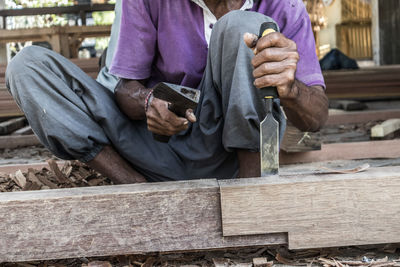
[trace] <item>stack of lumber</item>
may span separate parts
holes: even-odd
[[[25,117],[21,116],[22,117],[10,118],[12,119],[6,118],[0,118],[0,149],[13,149],[21,147],[40,145],[38,138],[34,135],[32,130],[30,126],[28,125]]]
[[[281,146],[280,160],[280,164],[285,165],[289,164],[304,163],[339,160],[364,159],[383,158],[396,158],[400,157],[400,124],[400,109],[391,109],[389,110],[371,110],[351,112],[341,112],[338,114],[330,114],[329,118],[324,128],[318,133],[314,133],[300,132],[289,124]]]
[[[328,97],[331,99],[370,99],[374,100],[379,99],[396,98],[400,98],[400,65],[393,65],[391,66],[385,66],[366,68],[354,70],[324,71],[324,76],[326,84]]]
[[[6,65],[0,65],[0,117],[10,117],[23,115],[23,114],[18,107],[12,97],[7,90],[5,84],[5,75]],[[92,78],[96,78],[99,70],[98,58],[92,58],[90,59],[72,59],[70,60],[79,67],[87,74]]]

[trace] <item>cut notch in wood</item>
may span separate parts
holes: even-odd
[[[288,232],[289,244],[289,249],[302,249],[387,243],[400,243],[400,226],[398,222],[400,218],[400,167],[383,167],[371,169],[366,172],[351,174],[335,174],[331,175],[295,177],[291,176],[271,177],[243,180],[220,181],[223,230],[224,236],[250,235],[255,234]]]

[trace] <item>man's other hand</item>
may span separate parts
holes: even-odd
[[[297,46],[295,42],[287,38],[283,34],[275,32],[277,33],[271,33],[259,39],[255,34],[246,33],[244,36],[244,40],[247,46],[254,51],[255,55],[251,62],[254,68],[253,75],[255,79],[254,84],[258,89],[272,86],[277,88],[280,98],[292,99],[297,97],[298,93],[297,87],[293,86],[295,82],[295,76],[299,59],[299,54],[297,50]]]
[[[179,117],[168,109],[168,102],[153,97],[150,102],[148,109],[146,113],[147,119],[148,130],[156,134],[167,136],[171,136],[176,134],[188,128],[189,122],[196,123],[196,118],[193,112],[193,110],[189,109],[186,112],[186,118]]]

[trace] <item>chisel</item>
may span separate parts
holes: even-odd
[[[279,170],[279,124],[273,116],[273,105],[274,99],[279,97],[276,87],[268,87],[260,89],[260,94],[262,98],[265,103],[266,112],[266,116],[264,120],[260,123],[260,147],[261,169],[261,176],[264,177],[269,175],[273,175],[278,174]],[[260,38],[270,33],[279,31],[276,24],[272,22],[266,22],[261,25],[260,30],[259,38]]]

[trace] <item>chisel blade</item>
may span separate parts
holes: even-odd
[[[278,174],[279,166],[279,123],[275,119],[271,113],[267,113],[267,115],[260,125],[260,147],[261,169],[261,177]]]

